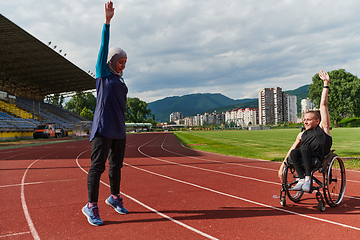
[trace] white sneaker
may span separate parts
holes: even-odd
[[[311,181],[309,178],[308,180],[304,181],[304,184],[302,186],[302,190],[305,192],[309,192],[310,191]]]
[[[299,179],[297,183],[293,188],[289,189],[292,190],[299,191],[303,189],[302,187],[303,187],[305,180],[304,179],[300,179],[300,181]]]

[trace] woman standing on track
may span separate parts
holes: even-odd
[[[330,119],[327,105],[330,79],[328,73],[321,70],[318,72],[320,78],[323,82],[323,87],[320,104],[320,114],[316,111],[310,111],[305,114],[304,119],[304,124],[306,131],[299,133],[294,143],[288,152],[278,172],[278,176],[282,181],[284,165],[290,155],[290,157],[296,171],[300,179],[296,185],[291,190],[310,192],[311,180],[310,178],[311,174],[311,168],[312,162],[311,158],[315,157],[322,160],[325,155],[329,153],[332,143],[332,138],[330,132]],[[305,173],[300,159],[301,157],[304,163]]]
[[[109,159],[109,178],[111,194],[105,201],[108,205],[114,208],[117,213],[124,214],[129,212],[124,208],[120,192],[121,169],[123,165],[123,160],[125,151],[126,139],[125,114],[127,94],[128,90],[126,85],[122,76],[127,60],[127,56],[124,50],[120,48],[111,48],[109,51],[110,26],[110,22],[114,14],[113,3],[110,1],[105,4],[105,22],[103,26],[100,49],[96,66],[96,79],[97,101],[92,128],[90,139],[92,148],[91,161],[91,166],[89,171],[87,180],[88,194],[88,203],[81,209],[90,224],[96,226],[104,224],[99,215],[99,209],[97,205],[99,193],[100,178],[105,169],[105,164],[108,157]]]

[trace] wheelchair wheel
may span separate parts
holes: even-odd
[[[283,177],[283,181],[285,186],[285,190],[287,195],[291,201],[296,202],[300,201],[300,200],[303,195],[303,191],[294,191],[290,190],[291,188],[297,184],[298,180],[293,177],[294,172],[293,168],[288,168],[288,166],[285,166],[284,168]]]
[[[325,202],[324,201],[320,201],[319,203],[318,201],[318,206],[317,207],[319,211],[324,212],[326,208]]]
[[[342,200],[345,192],[346,181],[345,168],[344,164],[341,158],[334,154],[329,158],[327,166],[328,166],[326,171],[324,173],[324,193],[325,199],[329,206],[334,207],[338,205]]]
[[[280,196],[280,202],[281,206],[286,206],[286,197],[284,196]]]

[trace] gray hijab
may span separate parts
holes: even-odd
[[[118,59],[123,58],[127,57],[127,56],[126,52],[123,49],[116,47],[109,49],[107,63],[108,69],[109,67],[110,72],[118,76],[118,77],[122,77],[123,73],[123,72],[118,73],[115,69],[116,69],[116,63],[120,60]]]

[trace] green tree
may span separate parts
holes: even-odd
[[[91,121],[93,120],[93,114],[88,108],[84,107],[81,112],[80,115],[80,116],[85,118]]]
[[[125,114],[126,122],[141,123],[146,122],[146,121],[149,117],[153,119],[154,119],[154,115],[151,114],[151,110],[149,109],[148,108],[147,103],[143,101],[138,98],[127,98],[126,110]]]
[[[53,96],[49,97],[49,101],[48,101],[49,103],[57,106],[62,108],[63,107],[64,99],[62,95],[59,94],[61,93],[55,93]]]
[[[84,108],[85,107],[93,113],[94,113],[96,105],[96,100],[95,96],[91,93],[78,92],[66,103],[65,104],[65,109],[67,109],[79,115],[80,115],[82,111]]]
[[[152,117],[145,120],[147,121],[144,121],[147,123],[151,123],[153,127],[154,126],[155,126],[159,123],[155,121],[155,116],[156,115],[152,114]]]
[[[360,116],[360,79],[356,76],[348,72],[343,69],[334,70],[329,73],[330,79],[330,89],[328,98],[328,102],[329,114],[332,122],[337,123],[342,119],[346,117],[356,117]],[[318,108],[320,102],[323,85],[323,83],[318,74],[315,74],[312,79],[313,83],[310,85],[309,90],[310,88],[309,94],[310,98]]]

